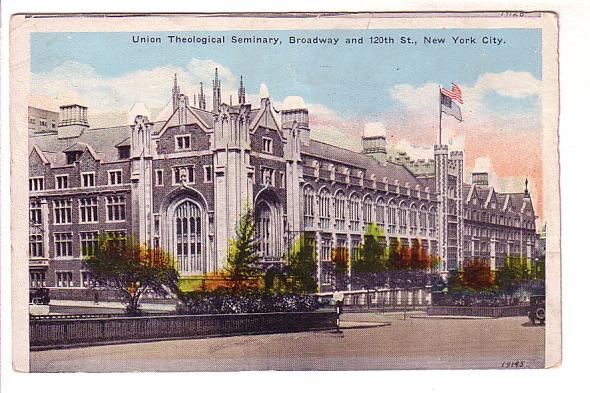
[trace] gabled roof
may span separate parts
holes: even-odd
[[[302,153],[319,158],[353,166],[357,168],[365,170],[367,180],[373,174],[379,182],[383,177],[387,177],[391,182],[397,180],[401,186],[408,182],[412,188],[419,184],[423,188],[431,185],[431,182],[420,179],[416,177],[407,169],[402,165],[389,162],[385,165],[383,165],[372,157],[353,151],[314,140],[310,140],[309,146],[302,145]],[[434,188],[429,191],[434,193]]]
[[[523,212],[529,208],[534,211],[531,199],[523,192],[521,193],[503,193],[498,195],[504,196],[506,201],[509,200],[513,208],[517,209],[519,212]],[[508,208],[506,202],[504,205],[504,209]]]
[[[101,158],[106,162],[118,160],[118,146],[123,146],[125,142],[130,136],[131,128],[127,125],[114,127],[87,129],[83,130],[82,134],[75,138],[59,139],[57,134],[50,134],[32,135],[29,139],[30,149],[38,148],[52,165],[61,166],[66,164],[64,151],[75,146],[87,146],[91,147],[91,152],[97,159]],[[153,124],[156,129],[160,129],[164,122],[158,122]]]
[[[41,151],[39,147],[35,145],[32,150],[30,154],[31,154],[34,152],[39,156],[43,163],[44,164],[49,164],[50,162],[51,161],[47,158],[45,153]],[[30,158],[30,155],[29,156]]]
[[[280,133],[281,129],[277,121],[272,112],[273,112],[272,107],[268,98],[263,98],[261,101],[261,108],[255,110],[251,110],[250,130],[254,130],[261,125],[267,128],[275,130]]]

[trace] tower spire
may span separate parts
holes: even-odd
[[[240,76],[240,86],[238,90],[238,100],[239,104],[245,104],[245,89],[243,83],[243,78],[244,77]]]
[[[173,111],[174,111],[178,108],[179,104],[180,90],[178,86],[177,74],[175,72],[174,77],[174,83],[172,91],[172,93]]]
[[[204,83],[200,82],[200,89],[198,103],[198,108],[204,110],[206,109],[206,103],[205,96],[203,90],[203,84]]]
[[[218,72],[218,68],[215,68],[215,76],[213,82],[213,109],[214,113],[219,111],[219,107],[221,103],[221,83],[219,79]]]

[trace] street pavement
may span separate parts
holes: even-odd
[[[544,367],[544,327],[531,325],[526,317],[517,317],[493,319],[462,319],[414,318],[425,314],[409,312],[404,321],[403,313],[356,313],[342,315],[342,332],[324,331],[262,335],[256,335],[150,342],[31,352],[31,372],[80,372],[181,371],[290,370],[337,370],[459,368],[501,368],[505,362],[522,362],[524,368]]]

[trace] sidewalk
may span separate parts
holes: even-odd
[[[125,309],[125,305],[120,302],[114,301],[99,301],[98,305],[91,301],[65,300],[55,300],[51,299],[50,306],[80,307],[91,308],[104,308],[121,309]],[[149,303],[141,303],[141,310],[160,311],[175,311],[176,304],[169,304]]]
[[[429,315],[423,314],[425,315],[410,315],[410,318],[423,319],[451,319],[458,320],[467,319],[471,320],[486,319],[496,319],[498,318],[483,316],[470,316],[466,315],[462,316],[442,315]]]
[[[368,328],[388,326],[392,324],[388,322],[379,322],[357,321],[341,321],[340,324],[340,329],[353,329]]]

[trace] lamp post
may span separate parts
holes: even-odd
[[[407,309],[408,305],[409,295],[409,289],[411,285],[411,280],[408,279],[406,282],[406,298],[404,304],[404,322],[406,319]]]

